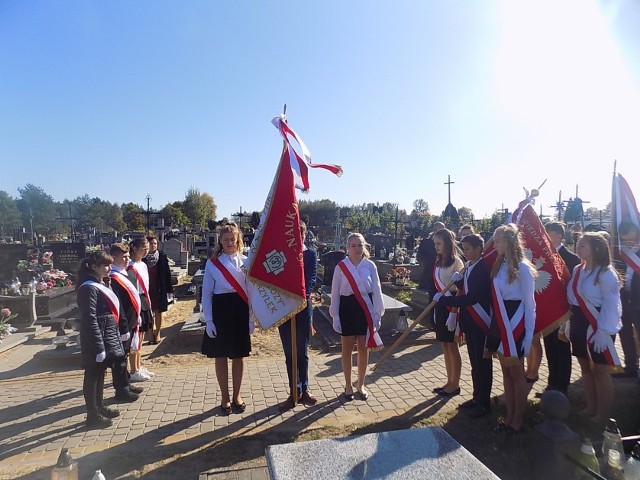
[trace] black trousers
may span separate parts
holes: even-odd
[[[127,356],[119,359],[114,360],[111,366],[112,372],[113,386],[116,392],[122,391],[129,388],[129,374],[127,368]]]
[[[103,406],[103,397],[105,373],[109,365],[106,361],[101,363],[93,362],[93,363],[85,367],[84,372],[83,389],[83,393],[88,414],[96,414],[98,407]]]
[[[492,386],[493,370],[491,358],[484,358],[484,354],[486,341],[486,334],[471,317],[464,312],[461,317],[460,322],[461,328],[465,335],[468,354],[471,366],[471,370],[473,389],[473,398],[478,405],[488,408],[490,408],[490,399]]]
[[[544,347],[547,360],[549,373],[547,389],[560,391],[566,394],[570,381],[572,365],[571,346],[569,342],[564,342],[558,338],[558,333],[559,329],[555,329],[544,337]]]
[[[629,292],[622,290],[621,294],[622,308],[622,327],[619,332],[620,340],[624,355],[624,359],[625,371],[630,372],[637,372],[638,368],[638,357],[634,337],[634,325],[640,333],[640,315],[635,315],[635,309],[631,309],[631,300]],[[633,300],[634,303],[640,300]]]
[[[279,332],[286,360],[286,365],[290,389],[292,389],[294,384],[297,385],[298,392],[302,393],[308,390],[309,381],[308,376],[308,367],[309,363],[308,350],[311,328],[313,308],[309,299],[307,299],[307,307],[296,315],[295,319],[296,323],[297,378],[295,383],[292,379],[292,358],[291,335],[291,327],[290,320],[279,326]]]

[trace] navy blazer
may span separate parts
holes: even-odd
[[[490,313],[491,297],[491,281],[489,268],[481,258],[475,265],[470,273],[467,281],[468,289],[467,293],[463,295],[447,296],[442,296],[439,302],[448,307],[464,307],[473,305],[479,303],[487,313]],[[458,290],[463,288],[463,280],[457,283]],[[467,316],[466,308],[463,308],[462,314]]]
[[[581,258],[569,250],[562,244],[558,250],[558,253],[566,264],[570,274],[572,274],[574,268],[581,263]]]
[[[314,249],[308,249],[303,251],[304,276],[305,278],[305,290],[307,298],[309,297],[315,287],[317,279],[317,251]]]

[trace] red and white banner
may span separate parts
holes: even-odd
[[[511,221],[517,225],[523,239],[527,257],[535,267],[538,273],[535,283],[536,314],[535,333],[541,332],[545,335],[556,328],[558,324],[569,316],[570,309],[566,295],[566,288],[570,278],[570,274],[562,259],[553,246],[543,225],[530,202],[524,200],[512,215]],[[492,241],[489,241],[482,258],[491,268],[497,255]]]
[[[301,236],[299,214],[295,188],[309,190],[307,167],[327,169],[338,175],[343,171],[339,166],[327,165],[313,165],[309,151],[299,137],[285,122],[284,116],[274,118],[273,122],[283,136],[284,144],[280,162],[260,219],[260,225],[255,234],[246,264],[249,306],[253,317],[263,330],[277,326],[291,318],[306,307],[306,301],[303,262],[303,240]],[[304,161],[290,144],[290,137],[296,140],[302,149]]]
[[[634,196],[626,180],[619,174],[614,174],[613,181],[613,185],[612,206],[615,217],[615,222],[612,226],[614,229],[613,236],[622,260],[636,272],[640,274],[640,259],[637,253],[637,248],[624,245],[618,233],[618,229],[623,222],[628,222],[633,224],[640,229],[640,217]]]

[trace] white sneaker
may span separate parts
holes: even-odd
[[[141,373],[150,377],[154,377],[155,375],[155,373],[151,372],[143,366],[140,366],[139,370]]]
[[[145,374],[140,370],[139,370],[132,374],[131,375],[129,380],[132,382],[140,382],[147,381],[151,379],[151,377]]]

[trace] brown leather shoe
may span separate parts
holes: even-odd
[[[298,401],[301,403],[305,405],[311,406],[316,404],[317,402],[317,398],[308,391],[304,391]]]

